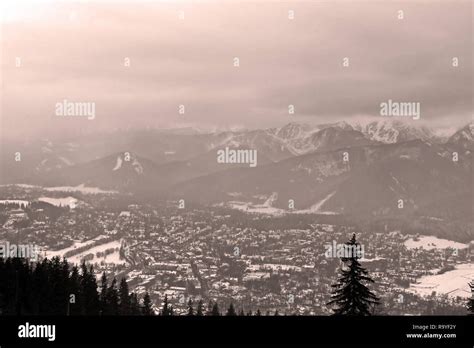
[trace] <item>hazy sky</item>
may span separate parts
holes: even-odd
[[[47,2],[37,1],[32,4],[13,0],[2,3],[4,16],[2,20],[2,127],[4,135],[46,135],[57,132],[135,127],[169,127],[181,125],[204,127],[268,127],[290,122],[326,122],[354,117],[379,116],[380,103],[388,100],[421,102],[421,120],[433,126],[458,126],[472,118],[472,46],[472,1],[327,1],[283,2],[279,1],[167,2]],[[55,104],[64,101],[95,102],[96,118],[61,118],[55,115]],[[288,104],[295,105],[295,115],[288,115]],[[452,67],[452,57],[459,57],[459,67]],[[184,115],[178,113],[179,104],[186,106]],[[349,67],[343,67],[343,57],[349,57]],[[239,57],[240,67],[234,67],[234,57]],[[21,67],[15,67],[16,57],[21,58]],[[130,58],[130,67],[123,66],[126,57]],[[294,11],[294,20],[287,18],[290,10]],[[399,19],[401,9],[405,18]]]

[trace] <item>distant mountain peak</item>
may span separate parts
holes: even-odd
[[[474,122],[472,121],[466,125],[453,134],[448,140],[449,144],[453,145],[467,149],[472,150],[474,149]]]
[[[417,121],[404,120],[389,118],[385,118],[381,119],[370,119],[362,121],[356,120],[350,122],[350,123],[354,129],[362,132],[368,139],[388,144],[417,139],[426,140],[435,137],[434,133],[431,129],[420,123],[416,123]]]
[[[307,134],[307,133],[311,131],[311,127],[309,125],[295,122],[291,122],[282,127],[277,131],[276,136],[277,136],[283,139],[287,139],[300,137]]]
[[[125,166],[130,165],[136,173],[140,175],[143,174],[144,169],[138,158],[135,154],[128,152],[124,152],[117,155],[115,165],[112,169],[112,171],[117,171],[121,169]]]

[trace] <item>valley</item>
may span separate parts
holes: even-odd
[[[9,154],[2,151],[2,171],[0,191],[0,240],[40,246],[41,257],[65,257],[74,264],[87,262],[93,265],[98,279],[103,274],[126,276],[130,287],[140,295],[148,292],[156,304],[166,295],[178,313],[185,313],[188,298],[218,301],[224,308],[232,302],[241,307],[288,314],[329,314],[326,304],[340,259],[326,256],[324,245],[345,243],[352,233],[356,233],[364,248],[363,266],[369,269],[375,280],[375,290],[386,304],[379,310],[385,314],[462,314],[474,256],[472,185],[465,184],[472,182],[472,128],[468,125],[443,141],[428,130],[384,121],[363,126],[340,123],[313,127],[292,123],[277,129],[215,133],[149,131],[138,136],[132,132],[120,139],[105,139],[102,145],[94,141],[56,144],[50,141],[43,146],[26,146],[19,163]],[[255,151],[255,167],[249,161],[218,161],[219,151]]]
[[[222,206],[189,205],[180,210],[176,201],[163,201],[155,204],[139,203],[129,196],[119,194],[97,193],[81,194],[75,207],[33,198],[42,197],[46,190],[14,185],[0,188],[1,195],[14,195],[30,203],[26,206],[11,201],[0,206],[0,240],[39,246],[40,258],[57,256],[64,257],[76,265],[86,261],[93,266],[98,280],[103,272],[111,275],[126,276],[130,287],[141,296],[147,290],[155,303],[160,303],[166,295],[178,314],[185,313],[188,299],[214,300],[224,307],[232,302],[242,308],[301,315],[329,314],[326,304],[335,273],[340,264],[338,257],[328,257],[325,246],[344,243],[352,233],[356,233],[364,249],[363,266],[369,269],[375,280],[375,290],[382,298],[385,305],[381,312],[385,314],[428,314],[434,310],[450,314],[462,314],[467,285],[458,280],[469,276],[465,265],[471,265],[474,257],[474,242],[462,243],[409,233],[405,230],[394,230],[387,225],[366,227],[359,225],[340,215],[300,214],[269,215],[261,212],[241,211]],[[445,268],[444,277],[456,276],[456,293],[452,292],[453,288],[431,285],[439,283],[437,273]],[[398,303],[401,294],[406,302]],[[70,195],[71,191],[64,191],[62,195]]]

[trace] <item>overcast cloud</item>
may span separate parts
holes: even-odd
[[[2,22],[2,61],[3,89],[2,126],[4,135],[43,135],[80,130],[90,131],[132,127],[167,127],[193,125],[204,128],[241,126],[250,128],[276,126],[292,121],[319,123],[357,117],[378,116],[380,103],[389,100],[421,102],[421,121],[436,127],[463,125],[472,117],[472,1],[415,2],[343,1],[319,2],[170,2],[165,3],[123,2],[118,4],[90,3],[58,3],[40,4],[41,11],[23,12],[11,4],[13,16]],[[55,104],[64,100],[96,102],[95,120],[60,118],[54,115]],[[294,104],[296,113],[288,116],[288,104]],[[459,57],[459,68],[452,67],[452,57]],[[343,57],[349,57],[350,67],[342,67]],[[234,56],[240,58],[240,68],[233,67]],[[178,114],[179,104],[185,105],[185,115]],[[15,57],[21,57],[22,67],[15,67]],[[131,67],[124,67],[125,56],[130,58]],[[294,20],[288,20],[288,10],[295,12]],[[399,10],[403,10],[404,20],[398,20]],[[184,20],[180,19],[180,11],[184,11]]]

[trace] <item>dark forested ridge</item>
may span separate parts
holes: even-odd
[[[138,315],[142,313],[147,313],[147,309],[140,305],[136,293],[129,293],[126,281],[123,278],[118,287],[115,277],[111,282],[107,282],[107,276],[103,275],[99,294],[98,285],[92,267],[82,264],[80,268],[71,265],[65,260],[60,260],[59,258],[45,259],[37,263],[31,263],[22,258],[0,258],[0,315]]]

